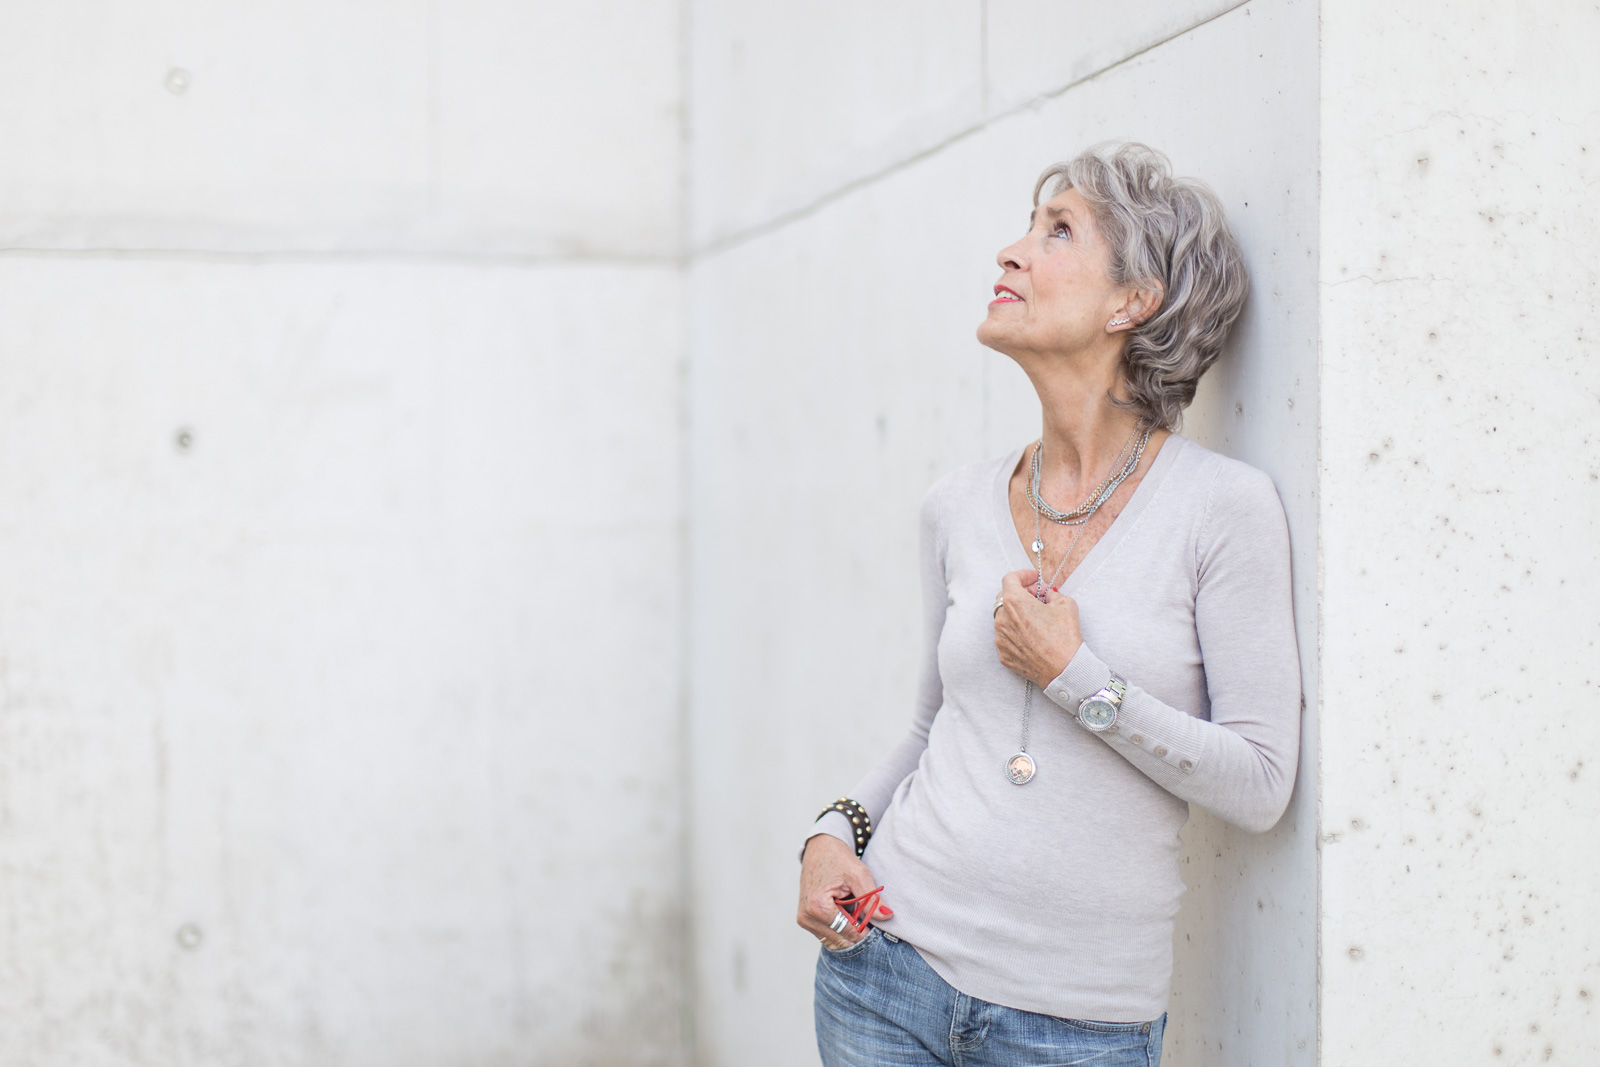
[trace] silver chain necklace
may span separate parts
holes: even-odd
[[[1055,581],[1072,555],[1084,531],[1084,524],[1114,493],[1137,466],[1153,429],[1149,426],[1140,437],[1137,423],[1113,465],[1113,474],[1099,484],[1086,502],[1072,513],[1062,517],[1045,503],[1039,493],[1041,440],[1034,445],[1028,497],[1035,513],[1036,538],[1031,546],[1035,556],[1037,580],[1034,588],[1036,596],[1043,597],[1045,588],[1055,588]],[[1031,679],[1025,679],[1025,693],[1019,750],[1006,761],[1006,776],[1013,784],[1024,785],[1033,779],[1037,769],[1036,761],[1027,751],[1031,713],[1031,700],[1034,687]],[[1078,529],[1048,582],[1043,578],[1043,550],[1041,514],[1063,525],[1076,525]],[[1140,438],[1130,457],[1128,452],[1136,437]]]
[[[1112,495],[1120,484],[1137,468],[1154,429],[1153,425],[1144,428],[1140,435],[1142,423],[1137,423],[1114,463],[1111,474],[1096,487],[1085,501],[1072,511],[1064,513],[1057,511],[1045,502],[1040,491],[1042,438],[1034,447],[1029,481],[1027,487],[1027,498],[1035,513],[1061,525],[1080,525]],[[1130,447],[1136,438],[1138,443],[1130,452]]]
[[[1075,514],[1081,513],[1081,517],[1065,521],[1060,524],[1078,526],[1078,531],[1048,582],[1044,580],[1042,565],[1043,544],[1040,505],[1047,508],[1038,489],[1040,476],[1042,439],[1035,445],[1032,455],[1029,499],[1031,505],[1036,500],[1040,503],[1033,507],[1035,515],[1035,538],[1030,547],[1034,553],[1039,581],[1035,587],[1035,594],[1042,597],[1045,586],[1054,587],[1056,579],[1075,548],[1087,519],[1108,499],[1130,472],[1125,460],[1139,429],[1138,424],[1123,445],[1113,466],[1114,483],[1111,475],[1099,485],[1089,499]],[[1140,443],[1133,462],[1135,468],[1143,450],[1144,442]]]

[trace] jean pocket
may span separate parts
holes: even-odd
[[[1124,1023],[1071,1019],[1062,1019],[1067,1026],[1088,1032],[1104,1034],[1149,1034],[1153,1025],[1149,1022],[1134,1022]]]
[[[834,949],[822,944],[821,950],[825,958],[832,959],[842,959],[851,957],[860,953],[880,935],[877,927],[869,927],[867,933],[859,940],[844,948]]]

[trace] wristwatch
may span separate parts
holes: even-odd
[[[1109,684],[1082,701],[1079,706],[1077,716],[1083,726],[1097,733],[1106,731],[1116,723],[1119,707],[1126,690],[1126,682],[1112,672]]]

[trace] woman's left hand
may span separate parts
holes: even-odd
[[[1046,590],[1043,602],[1034,596],[1032,589],[1039,576],[1033,569],[1007,573],[1002,580],[1000,607],[995,611],[995,643],[1002,665],[1033,682],[1042,690],[1064,670],[1082,643],[1077,602],[1053,589]]]

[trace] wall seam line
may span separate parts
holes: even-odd
[[[679,109],[678,231],[673,265],[679,284],[677,431],[678,435],[678,485],[677,620],[678,645],[677,686],[678,801],[680,825],[677,841],[681,948],[678,964],[680,983],[680,1055],[686,1067],[699,1067],[704,1061],[699,1030],[701,971],[693,902],[696,882],[693,818],[695,813],[693,761],[694,709],[691,584],[694,519],[692,511],[693,446],[691,276],[688,248],[692,229],[694,167],[693,144],[693,32],[695,8],[693,0],[680,0],[678,11]]]
[[[1324,81],[1325,63],[1320,1],[1317,9],[1316,84],[1316,160],[1315,179],[1316,301],[1314,311],[1316,344],[1314,482],[1315,503],[1316,571],[1315,651],[1316,671],[1315,801],[1313,815],[1314,868],[1313,909],[1314,968],[1310,1064],[1320,1067],[1324,1062],[1325,929],[1324,917],[1326,868],[1323,841],[1325,822],[1325,761],[1324,728],[1326,709],[1325,637],[1326,633],[1325,492],[1324,343],[1324,306],[1329,294],[1323,283],[1325,273],[1323,161],[1326,149],[1323,110],[1326,91]]]
[[[782,213],[766,221],[710,242],[698,249],[690,249],[686,257],[691,264],[715,256],[802,220],[853,193],[927,160],[998,123],[1041,105],[1129,63],[1176,39],[1248,6],[1251,0],[1240,0],[1229,7],[1177,31],[1061,87],[1038,94],[1023,102],[958,131],[931,145],[870,173],[844,183],[801,206]]]
[[[301,250],[237,251],[191,248],[42,248],[0,247],[0,259],[124,260],[144,262],[165,261],[247,265],[292,264],[296,265],[385,263],[537,268],[566,265],[632,267],[661,267],[681,270],[685,259],[677,254],[638,256],[576,255],[388,250]]]

